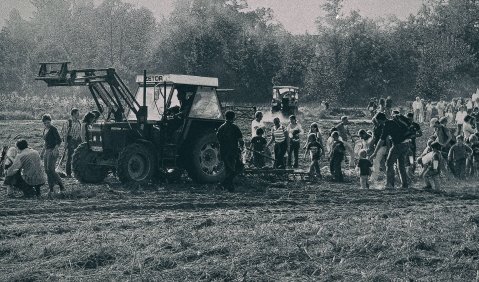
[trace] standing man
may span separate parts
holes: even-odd
[[[385,113],[377,113],[376,118],[377,122],[384,125],[380,139],[373,154],[370,159],[374,159],[380,147],[384,145],[388,137],[391,137],[392,145],[389,150],[386,162],[386,168],[387,180],[386,189],[394,189],[395,173],[394,165],[397,164],[403,189],[408,189],[408,180],[405,165],[407,152],[409,148],[408,146],[409,140],[407,139],[407,130],[400,123],[400,122],[393,119],[387,119]]]
[[[300,138],[303,133],[303,129],[301,125],[297,121],[297,120],[296,116],[292,115],[291,115],[289,119],[290,119],[290,123],[287,127],[289,138],[288,161],[288,166],[291,167],[292,165],[292,160],[294,156],[294,161],[293,168],[298,168],[298,160],[300,144]]]
[[[349,130],[348,126],[350,123],[347,116],[342,116],[341,118],[341,122],[335,126],[335,127],[339,134],[346,149],[346,150],[350,156],[350,159],[349,164],[351,168],[354,167],[354,163],[355,157],[353,146],[354,142],[350,133]]]
[[[275,159],[273,167],[277,169],[284,169],[285,164],[284,163],[284,157],[287,150],[287,143],[288,135],[287,131],[284,127],[280,122],[280,119],[276,117],[273,121],[274,125],[271,129],[272,135],[271,139],[267,145],[268,148],[274,141],[274,159]]]
[[[62,130],[62,134],[64,142],[65,149],[67,157],[66,164],[66,173],[68,178],[72,178],[72,170],[71,166],[72,162],[72,156],[74,151],[80,144],[82,142],[81,137],[81,123],[79,119],[79,110],[74,107],[71,111],[71,118],[67,120],[63,126]]]
[[[445,114],[445,106],[446,108],[445,102],[442,98],[437,104],[437,107],[436,105],[438,112],[438,118],[442,118]]]
[[[421,120],[423,106],[421,101],[420,98],[421,97],[416,97],[416,101],[413,102],[412,106],[414,114],[415,122],[420,123],[422,122],[422,118]]]
[[[230,192],[234,192],[234,186],[233,181],[241,165],[241,161],[240,157],[242,148],[244,145],[243,137],[241,131],[238,126],[234,124],[235,117],[235,113],[232,111],[227,111],[225,114],[226,122],[220,126],[217,132],[217,137],[219,142],[220,148],[220,152],[221,160],[224,162],[226,175],[221,185]]]
[[[419,124],[415,122],[414,121],[414,114],[410,111],[407,115],[407,117],[411,122],[410,130],[414,132],[414,135],[412,135],[410,145],[410,152],[412,159],[412,160],[408,158],[409,165],[408,167],[410,168],[409,173],[410,179],[414,173],[416,168],[416,164],[415,162],[417,155],[417,147],[416,138],[421,137],[423,134]]]

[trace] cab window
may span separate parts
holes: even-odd
[[[190,112],[189,117],[193,118],[214,119],[222,119],[222,114],[219,102],[216,93],[215,89],[211,87],[198,87],[192,106]]]

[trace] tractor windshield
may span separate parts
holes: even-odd
[[[149,85],[146,89],[146,104],[148,107],[148,121],[159,121],[162,119],[164,110],[164,97],[161,95],[165,95],[165,91],[164,87],[160,87],[161,94],[155,102],[154,87]],[[137,90],[135,97],[136,101],[141,105],[143,105],[143,88],[141,85]],[[136,116],[134,112],[130,110],[128,114],[128,120],[137,120]],[[172,85],[168,85],[166,89],[167,100],[171,91]]]

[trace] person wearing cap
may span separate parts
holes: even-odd
[[[350,167],[354,167],[355,155],[352,143],[355,141],[352,138],[352,136],[349,131],[349,127],[348,126],[350,123],[347,116],[342,116],[341,119],[340,123],[338,123],[335,127],[340,136],[348,154],[349,154],[350,158],[350,159],[349,163]]]
[[[235,188],[233,182],[236,175],[242,166],[242,163],[240,158],[241,154],[241,149],[244,145],[243,136],[241,131],[238,126],[234,124],[235,114],[232,110],[225,113],[225,122],[218,128],[217,135],[220,147],[220,155],[221,159],[224,163],[225,169],[225,177],[221,184],[224,188],[230,192],[234,192]]]
[[[403,128],[396,122],[390,119],[387,119],[385,113],[379,113],[374,117],[379,123],[384,125],[378,144],[370,159],[374,159],[380,147],[384,145],[389,137],[391,138],[392,144],[391,148],[389,150],[386,162],[386,172],[387,180],[386,189],[394,189],[395,179],[395,164],[397,165],[403,190],[408,188],[408,178],[405,165],[407,152],[409,148],[409,141]]]

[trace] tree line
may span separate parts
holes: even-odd
[[[385,19],[373,19],[362,16],[356,11],[344,13],[342,0],[328,0],[318,13],[316,33],[296,35],[287,32],[270,9],[249,10],[244,0],[177,0],[173,11],[159,20],[150,10],[117,0],[105,0],[96,6],[93,0],[30,0],[36,10],[29,19],[22,18],[17,10],[13,10],[0,33],[0,96],[15,92],[21,95],[48,95],[66,91],[49,89],[33,79],[38,69],[38,61],[70,61],[73,68],[96,67],[114,67],[133,89],[135,75],[146,69],[151,73],[176,73],[218,77],[222,88],[234,88],[235,92],[229,95],[229,99],[244,102],[268,102],[271,98],[271,88],[274,83],[301,86],[303,99],[311,101],[327,100],[334,105],[364,105],[369,97],[390,96],[396,100],[411,100],[416,96],[434,100],[469,95],[478,86],[479,38],[479,3],[475,0],[431,0],[415,14],[403,19],[392,17]],[[80,89],[71,89],[71,95],[82,95]]]

